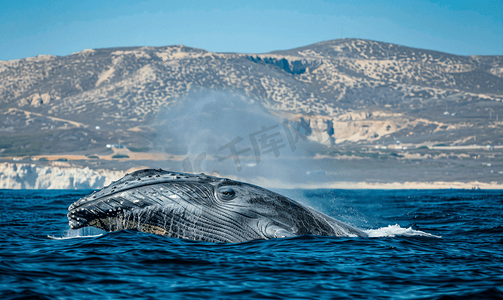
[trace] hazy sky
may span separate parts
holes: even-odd
[[[0,60],[10,60],[42,54],[67,55],[84,49],[123,46],[158,46],[179,44],[220,52],[237,52],[260,53],[297,47],[331,39],[346,38],[362,38],[465,55],[503,55],[503,0],[485,1],[413,1],[409,0],[389,1],[327,1],[317,0],[301,1],[291,0],[217,1],[178,1],[156,0],[137,1],[121,0],[40,1],[30,0],[0,0]]]

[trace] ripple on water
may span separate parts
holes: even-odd
[[[369,234],[369,238],[301,236],[292,238],[231,244],[218,244],[183,240],[131,231],[124,231],[109,233],[93,228],[69,230],[66,216],[67,206],[90,191],[0,191],[0,299],[113,298],[132,298],[153,299],[170,297],[181,298],[300,298],[364,298],[381,299],[398,298],[423,299],[502,299],[503,274],[500,269],[503,264],[503,239],[501,202],[503,191],[358,191],[316,190],[295,192],[318,209],[363,228]]]

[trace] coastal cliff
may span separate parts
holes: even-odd
[[[9,163],[0,163],[0,189],[99,189],[115,180],[120,178],[125,175],[123,171],[115,171],[100,169],[94,170],[87,168],[67,167],[40,166],[33,164]]]

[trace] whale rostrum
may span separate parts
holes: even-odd
[[[160,169],[146,169],[129,174],[99,191],[85,197],[70,205],[68,214],[69,224],[72,229],[92,226],[108,231],[114,231],[127,229],[185,239],[213,242],[228,242],[233,243],[259,239],[283,238],[307,234],[326,236],[367,236],[364,232],[357,228],[342,222],[288,198],[263,188],[249,184],[219,177],[165,171]]]

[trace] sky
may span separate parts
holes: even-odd
[[[149,0],[141,1],[119,0],[54,1],[34,0],[0,0],[0,60],[11,60],[44,54],[55,55],[67,55],[85,49],[130,46],[150,46],[183,45],[219,52],[261,53],[294,48],[332,39],[347,38],[361,38],[462,55],[503,55],[503,1],[465,1],[461,0],[431,1],[416,0],[398,1],[364,1],[358,0],[344,1],[302,0],[206,1],[195,0],[187,1]]]

